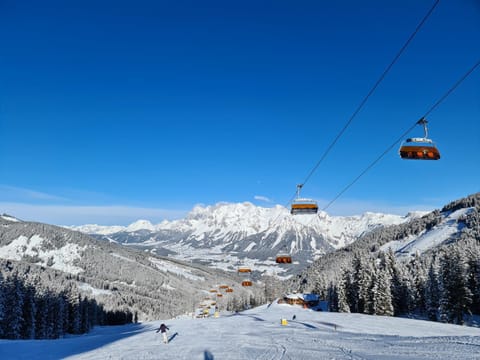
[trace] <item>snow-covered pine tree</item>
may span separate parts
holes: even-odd
[[[437,321],[437,317],[439,304],[439,294],[438,273],[437,266],[434,259],[431,263],[428,273],[427,278],[425,289],[425,301],[426,313],[429,320],[433,321]]]
[[[65,319],[67,315],[67,305],[65,300],[62,294],[55,294],[55,296],[52,300],[52,308],[54,312],[54,319],[52,333],[51,335],[54,340],[61,337],[67,332],[64,326],[65,322]]]
[[[364,263],[364,259],[361,257],[359,253],[355,253],[352,263],[352,267],[351,282],[352,288],[351,293],[349,297],[349,302],[351,311],[355,313],[363,313],[365,309],[365,302],[368,301],[368,285],[366,289],[365,286],[367,284],[366,277],[366,268]]]
[[[372,305],[371,301],[371,297],[372,279],[374,275],[374,269],[371,263],[365,259],[361,259],[360,271],[356,275],[356,281],[358,285],[358,312],[367,314],[371,313]]]
[[[353,277],[351,269],[343,269],[341,273],[340,280],[339,284],[343,284],[344,297],[346,306],[340,306],[340,298],[339,301],[339,309],[344,309],[338,311],[344,312],[354,312],[357,308],[357,302],[358,296],[356,290],[357,290],[353,283]],[[348,306],[348,311],[346,310]]]
[[[336,287],[337,303],[337,307],[339,312],[350,313],[350,307],[347,296],[347,292],[346,285],[347,277],[349,278],[348,274],[345,272],[346,276],[340,281]]]
[[[378,272],[376,260],[374,258],[370,258],[371,263],[368,267],[371,269],[370,274],[370,283],[368,291],[368,300],[365,308],[364,313],[369,314],[375,314],[375,306],[374,302],[376,301],[376,297],[379,290],[378,288],[379,284],[378,283],[377,272]]]
[[[48,319],[47,318],[47,307],[48,309],[45,291],[47,290],[41,289],[39,292],[37,288],[37,292],[35,298],[36,313],[35,322],[35,339],[46,339],[48,331],[47,326]]]
[[[24,320],[23,317],[24,289],[22,281],[20,280],[17,272],[13,272],[10,276],[6,278],[5,288],[4,286],[5,294],[5,311],[3,321],[4,338],[11,339],[21,339],[21,332]]]
[[[471,310],[472,314],[480,315],[480,240],[471,239],[465,246],[465,250],[467,258],[468,272],[468,286],[472,294]]]
[[[392,294],[393,298],[394,312],[395,316],[411,313],[414,307],[414,300],[412,292],[413,282],[410,276],[410,274],[402,265],[397,263],[397,264],[394,268],[394,273],[392,277]]]
[[[86,333],[90,331],[89,309],[89,304],[88,299],[84,296],[79,302],[79,306],[80,306],[79,310],[80,314],[80,333]]]
[[[32,283],[27,283],[25,287],[24,301],[23,308],[23,322],[21,332],[21,339],[35,339],[36,330],[36,326],[35,322],[37,309],[36,306],[35,289]]]
[[[0,272],[0,338],[3,338],[4,334],[3,319],[4,321],[5,313],[5,296],[6,292],[4,278],[2,272]]]
[[[390,274],[386,269],[380,268],[374,273],[374,283],[372,291],[373,298],[372,305],[373,309],[372,310],[373,314],[378,315],[389,316],[393,316],[394,312],[392,301]]]
[[[81,324],[80,303],[81,299],[78,291],[75,286],[70,286],[67,293],[67,297],[68,303],[67,301],[68,315],[68,333],[75,334],[80,334]]]
[[[464,323],[464,315],[469,312],[469,308],[472,301],[472,294],[468,286],[467,265],[466,257],[459,251],[458,246],[452,245],[442,255],[440,259],[440,291],[441,295],[440,300],[440,319],[445,322],[460,324]]]
[[[331,282],[329,286],[327,291],[327,295],[326,299],[328,300],[328,311],[335,312],[339,312],[338,295],[338,286],[334,284]]]
[[[425,259],[421,257],[418,251],[413,258],[409,263],[408,267],[413,281],[412,295],[414,298],[414,311],[424,313],[426,309],[425,290],[427,278],[427,272],[428,266],[426,263]]]
[[[408,312],[409,292],[404,283],[405,279],[404,271],[402,266],[398,264],[393,251],[390,247],[386,253],[379,252],[380,266],[382,267],[388,272],[390,280],[390,290],[391,298],[394,314],[395,317]]]
[[[51,339],[55,338],[55,331],[57,318],[56,309],[56,295],[51,289],[47,289],[45,298],[45,302],[47,314],[46,338]]]

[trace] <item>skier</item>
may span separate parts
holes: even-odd
[[[159,328],[158,328],[156,332],[158,333],[160,331],[162,334],[163,338],[163,342],[166,344],[168,344],[167,330],[169,330],[169,329],[166,325],[162,323]]]

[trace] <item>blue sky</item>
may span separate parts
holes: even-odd
[[[295,193],[295,185],[303,181],[435,1],[236,1],[2,1],[0,5],[0,210],[25,219],[61,224],[125,224],[141,217],[155,222],[182,217],[195,205],[249,201],[261,206],[286,205]],[[473,0],[443,0],[439,4],[415,38],[305,186],[302,195],[316,199],[322,208],[421,116],[480,58],[480,2]],[[410,210],[430,210],[480,190],[480,69],[475,70],[428,118],[430,134],[443,156],[439,161],[401,161],[396,147],[327,209],[331,215],[353,215],[369,210],[404,214]],[[419,126],[408,136],[421,136],[423,132]]]

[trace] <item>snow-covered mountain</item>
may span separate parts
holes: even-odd
[[[290,273],[305,267],[316,257],[347,245],[351,243],[361,235],[379,227],[404,223],[422,214],[414,213],[403,216],[374,213],[366,213],[362,215],[345,217],[330,216],[324,212],[312,215],[300,215],[292,216],[285,207],[262,208],[247,202],[238,204],[222,203],[211,206],[196,206],[183,220],[165,221],[155,225],[145,220],[140,220],[126,227],[104,227],[96,225],[87,225],[70,228],[102,238],[131,246],[139,246],[158,253],[167,254],[181,259],[209,263],[227,270],[234,270],[239,263],[250,265],[260,272],[284,272],[287,268],[273,269],[275,254],[284,251],[291,253],[297,266],[289,267]]]
[[[243,289],[240,285],[241,280],[237,275],[179,261],[172,258],[164,258],[151,253],[113,243],[99,241],[88,235],[60,227],[41,223],[22,221],[7,215],[0,215],[0,280],[2,272],[24,274],[25,278],[30,277],[35,278],[35,286],[59,288],[60,291],[73,281],[81,292],[94,297],[107,308],[118,308],[129,307],[133,312],[137,311],[140,319],[155,319],[162,318],[190,310],[194,304],[209,294],[208,290],[221,284],[227,284],[236,290],[230,297],[247,297],[264,288],[255,285],[248,289]],[[229,298],[225,293],[226,302]]]
[[[362,215],[345,217],[331,216],[321,211],[316,215],[302,215],[292,216],[286,208],[278,205],[273,208],[265,208],[256,206],[248,202],[235,204],[221,203],[211,206],[195,206],[185,219],[170,221],[164,221],[156,225],[147,220],[139,220],[127,226],[105,226],[92,224],[68,227],[72,229],[89,234],[108,235],[119,233],[133,233],[141,231],[155,232],[170,231],[187,233],[190,240],[214,242],[221,240],[227,243],[224,239],[237,238],[239,233],[245,237],[262,233],[268,235],[276,232],[281,233],[296,230],[301,237],[301,230],[310,229],[325,236],[330,245],[335,248],[342,247],[350,243],[361,234],[379,226],[399,224],[424,214],[419,212],[406,214],[408,216],[402,216],[368,212]],[[131,242],[131,238],[125,242]]]

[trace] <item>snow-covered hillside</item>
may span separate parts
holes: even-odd
[[[474,212],[476,208],[471,207],[467,208],[462,208],[447,214],[445,216],[438,224],[431,228],[423,231],[419,234],[406,237],[400,240],[393,241],[389,242],[381,247],[381,250],[386,251],[390,248],[393,250],[397,257],[409,257],[416,253],[421,253],[436,246],[440,245],[447,240],[451,239],[461,232],[465,225],[465,223],[461,220],[466,216]]]
[[[26,340],[22,341],[0,340],[0,358],[5,359],[98,359],[209,359],[414,359],[479,359],[480,329],[476,328],[407,319],[366,315],[317,312],[275,303],[235,314],[223,314],[218,318],[197,319],[183,318],[164,321],[169,328],[169,344],[162,344],[160,334],[155,332],[160,322],[96,328],[89,334],[56,340]],[[282,317],[289,323],[285,326],[279,324]]]
[[[262,292],[257,284],[248,289],[243,289],[240,285],[241,279],[235,274],[218,271],[198,265],[182,262],[172,258],[159,257],[150,253],[112,243],[102,242],[82,233],[46,224],[20,221],[9,216],[0,216],[0,265],[5,264],[1,271],[27,274],[35,277],[36,272],[44,275],[41,286],[60,286],[72,278],[77,280],[77,286],[82,292],[91,294],[100,302],[109,307],[128,305],[133,312],[137,311],[140,318],[149,320],[161,318],[184,312],[198,302],[207,290],[219,283],[225,283],[236,289],[233,296],[225,296],[225,302],[234,297],[248,297],[256,292]]]
[[[22,235],[12,241],[8,245],[0,246],[0,259],[6,259],[20,261],[25,258],[29,257],[36,260],[36,265],[49,266],[53,269],[59,270],[71,274],[78,274],[84,271],[82,268],[75,265],[81,258],[87,246],[81,246],[74,243],[67,243],[55,248],[54,248],[49,240],[39,235],[34,235],[30,237]]]
[[[363,234],[379,227],[403,223],[421,215],[416,213],[403,216],[374,213],[366,213],[362,215],[346,217],[335,217],[321,211],[317,214],[292,216],[285,207],[262,208],[246,202],[237,204],[220,203],[213,206],[196,206],[183,220],[167,221],[154,225],[145,220],[140,220],[126,227],[106,227],[95,225],[70,227],[75,230],[91,234],[110,241],[142,247],[144,249],[190,261],[199,261],[227,270],[235,270],[239,263],[244,263],[254,267],[256,271],[263,273],[272,273],[275,255],[281,251],[287,251],[295,256],[294,265],[287,269],[283,268],[275,270],[277,274],[298,271],[308,265],[316,257],[349,244]]]
[[[21,221],[16,218],[12,216],[5,214],[1,215],[0,214],[0,218],[7,221],[14,222],[18,222]]]

